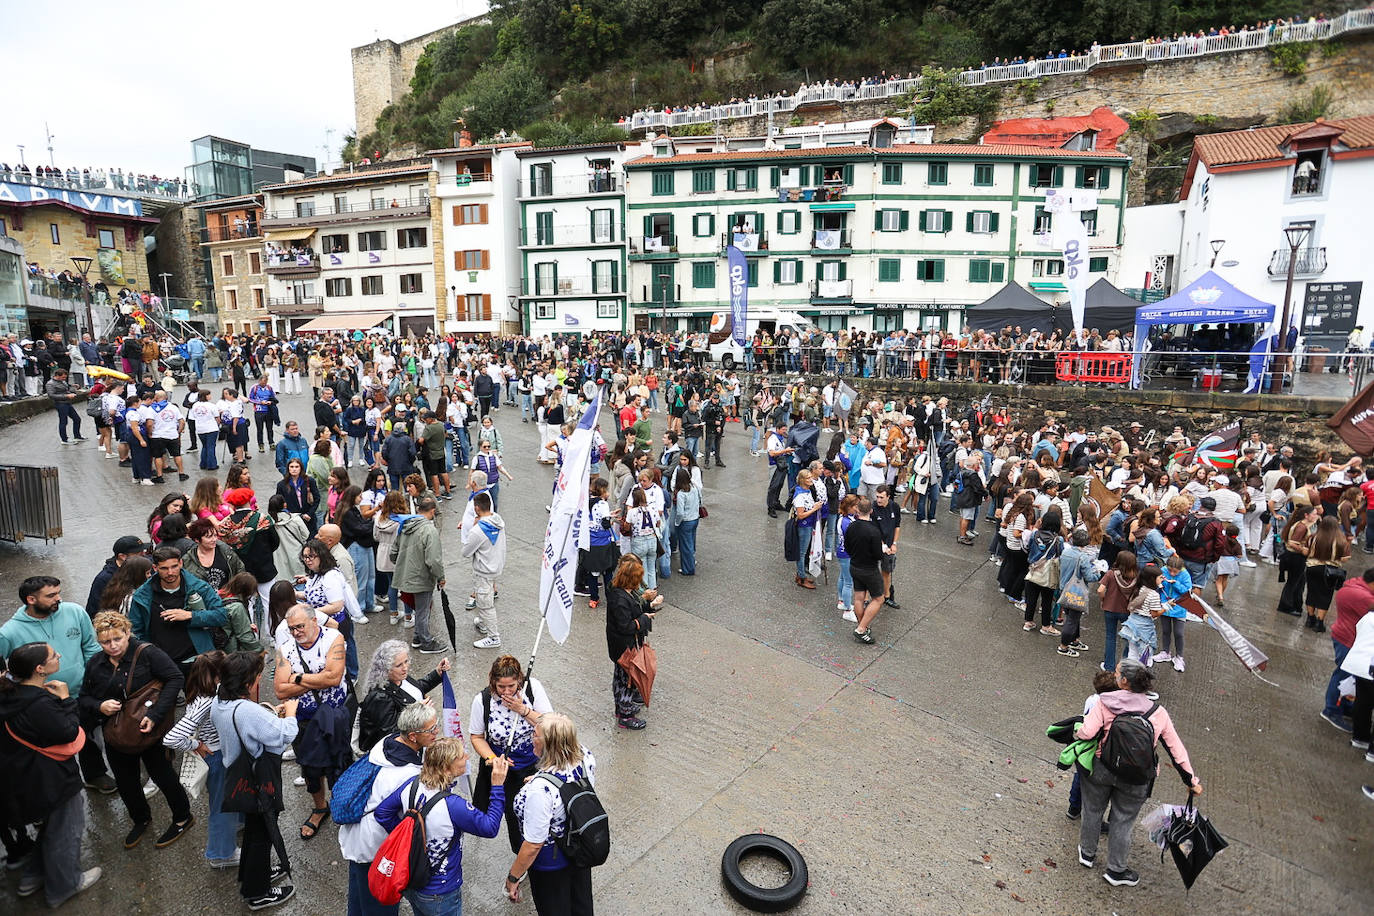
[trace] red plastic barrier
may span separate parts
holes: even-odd
[[[1130,382],[1133,353],[1067,352],[1058,354],[1056,360],[1056,378],[1061,381],[1123,384]]]

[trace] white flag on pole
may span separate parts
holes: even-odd
[[[584,413],[566,446],[553,497],[543,550],[540,585],[540,606],[551,636],[561,645],[567,638],[570,631],[579,549],[589,548],[589,532],[585,523],[589,491],[589,477],[593,434],[601,404],[601,388]]]

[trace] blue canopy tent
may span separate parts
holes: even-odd
[[[1143,305],[1136,310],[1134,340],[1135,355],[1132,372],[1132,387],[1139,387],[1141,356],[1148,328],[1160,325],[1180,325],[1244,323],[1273,324],[1277,308],[1242,292],[1213,272],[1208,271],[1192,283],[1167,298],[1156,303]],[[1257,346],[1260,363],[1259,376],[1263,371],[1263,364],[1267,359],[1267,337]],[[1252,388],[1256,388],[1255,355],[1252,350],[1251,370]]]

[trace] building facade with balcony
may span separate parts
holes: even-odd
[[[456,148],[430,151],[435,178],[435,210],[433,230],[437,238],[434,270],[437,283],[432,301],[441,332],[469,336],[520,332],[521,249],[519,243],[520,212],[518,203],[520,164],[516,153],[531,148],[529,143],[473,145],[464,133]]]
[[[380,325],[402,336],[430,333],[438,329],[433,301],[436,284],[430,159],[359,169],[263,187],[263,270],[267,279],[266,309],[284,332],[330,332],[364,330]]]
[[[1223,132],[1196,138],[1180,194],[1182,222],[1179,240],[1179,287],[1193,281],[1211,267],[1244,292],[1281,307],[1293,251],[1285,230],[1296,229],[1301,242],[1293,264],[1292,321],[1308,339],[1308,345],[1343,345],[1346,335],[1357,325],[1374,328],[1374,303],[1362,288],[1374,275],[1364,223],[1374,196],[1374,116]]]
[[[729,308],[724,253],[731,243],[746,253],[750,303],[801,312],[828,330],[960,329],[964,309],[982,302],[1008,282],[1023,283],[1049,301],[1067,302],[1062,252],[1051,248],[1047,193],[1067,193],[1089,230],[1089,272],[1114,279],[1129,157],[1115,150],[1050,149],[1018,145],[872,144],[860,146],[684,153],[659,143],[652,154],[627,162],[629,295],[637,326],[706,329],[712,313]]]
[[[535,336],[603,331],[622,331],[630,326],[627,301],[628,261],[624,161],[641,156],[638,144],[604,143],[561,148],[517,150],[520,173],[516,188],[519,205],[520,303],[524,332]]]
[[[204,226],[200,231],[200,242],[210,268],[214,300],[218,307],[219,329],[230,334],[287,333],[291,326],[281,319],[288,317],[269,310],[268,278],[265,267],[268,262],[262,234],[262,197],[251,194],[211,201],[197,206]]]

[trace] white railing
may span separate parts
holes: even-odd
[[[1223,36],[1188,36],[1176,39],[1094,46],[1085,54],[962,71],[959,79],[969,86],[1044,77],[1080,74],[1099,66],[1135,61],[1164,61],[1263,48],[1273,44],[1329,40],[1348,32],[1374,29],[1374,8],[1351,11],[1329,20],[1244,30]],[[853,85],[817,85],[801,87],[796,93],[719,105],[700,105],[676,111],[640,110],[620,122],[630,130],[659,129],[761,115],[787,113],[807,104],[844,102],[897,97],[920,87],[919,77]]]

